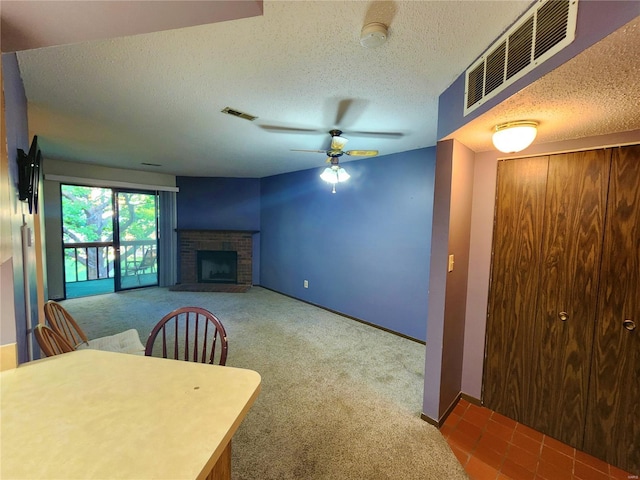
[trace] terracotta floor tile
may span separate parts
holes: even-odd
[[[484,448],[488,448],[498,453],[502,456],[506,455],[509,446],[509,442],[503,438],[495,435],[489,432],[490,431],[485,431],[479,439],[478,446],[483,446]]]
[[[474,457],[471,457],[465,469],[471,480],[492,480],[497,478],[498,474],[498,470],[486,464]]]
[[[573,457],[568,456],[546,445],[543,445],[541,450],[540,459],[557,467],[559,470],[571,472],[573,467],[574,462]]]
[[[533,480],[535,477],[535,472],[529,470],[508,458],[506,458],[500,471],[500,472],[515,480]]]
[[[575,448],[563,443],[556,439],[545,434],[542,443],[547,446],[556,450],[572,458],[575,454]]]
[[[576,479],[585,480],[610,480],[609,474],[593,468],[581,462],[576,461],[575,465],[574,474]]]
[[[461,449],[455,445],[453,444],[449,444],[450,447],[456,457],[462,466],[465,467],[470,457],[470,454]]]
[[[511,445],[507,453],[507,459],[525,468],[535,474],[537,466],[539,457],[539,454],[535,454],[515,445]]]
[[[537,456],[540,454],[542,443],[528,436],[517,430],[515,430],[511,442],[511,443]]]
[[[440,432],[443,436],[446,439],[454,429],[453,427],[446,424],[444,424],[439,428]]]
[[[512,429],[515,429],[517,422],[512,419],[500,414],[496,412],[493,412],[491,418],[494,421],[508,427]]]
[[[609,468],[609,474],[613,480],[638,480],[639,475],[633,475],[625,471],[614,466],[610,465]]]
[[[576,461],[580,462],[589,466],[594,469],[598,470],[605,473],[609,473],[609,465],[605,462],[599,459],[581,451],[576,451],[576,456],[575,454]]]
[[[500,470],[505,455],[485,445],[479,443],[475,449],[472,453],[472,456],[478,459],[484,463],[496,469],[496,470]]]
[[[479,439],[482,433],[482,429],[476,425],[471,423],[464,418],[463,417],[457,425],[455,429],[469,436],[474,438]]]
[[[541,459],[538,463],[538,467],[535,476],[547,480],[568,480],[572,478],[572,468],[567,470],[561,468],[556,465],[547,462]]]
[[[516,425],[516,431],[517,431],[523,434],[540,442],[542,442],[544,435],[541,433],[525,425],[518,423]]]
[[[470,422],[481,427],[484,427],[491,416],[492,411],[486,408],[477,406],[471,404],[464,414],[464,418]]]
[[[501,423],[495,421],[493,417],[486,423],[486,431],[490,433],[507,441],[511,441],[513,435],[514,429],[508,426]]]
[[[459,416],[462,417],[466,411],[469,405],[470,404],[462,399],[456,404],[456,405],[453,410],[452,415],[454,413]]]
[[[450,434],[447,440],[450,444],[453,444],[467,452],[472,452],[475,448],[477,444],[478,438],[473,438],[456,429],[455,428]]]
[[[443,436],[469,476],[470,480],[640,480],[637,475],[632,475],[546,435],[495,412],[461,399],[440,429]]]
[[[462,417],[456,413],[455,412],[451,412],[449,416],[448,416],[443,424],[444,425],[448,425],[452,427],[455,427],[458,423]]]

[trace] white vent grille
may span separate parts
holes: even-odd
[[[515,81],[560,51],[574,40],[578,0],[539,0],[499,39],[473,64],[466,70],[464,116],[471,112]]]

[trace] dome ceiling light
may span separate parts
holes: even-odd
[[[516,153],[530,146],[537,134],[537,122],[531,121],[517,121],[510,122],[496,126],[492,139],[494,146],[500,151],[506,153]]]

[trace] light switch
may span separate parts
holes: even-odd
[[[448,257],[448,272],[452,272],[454,268],[454,255],[452,254],[451,253]]]

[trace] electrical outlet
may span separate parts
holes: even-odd
[[[308,280],[305,279],[303,283],[304,288],[309,288],[309,284]]]

